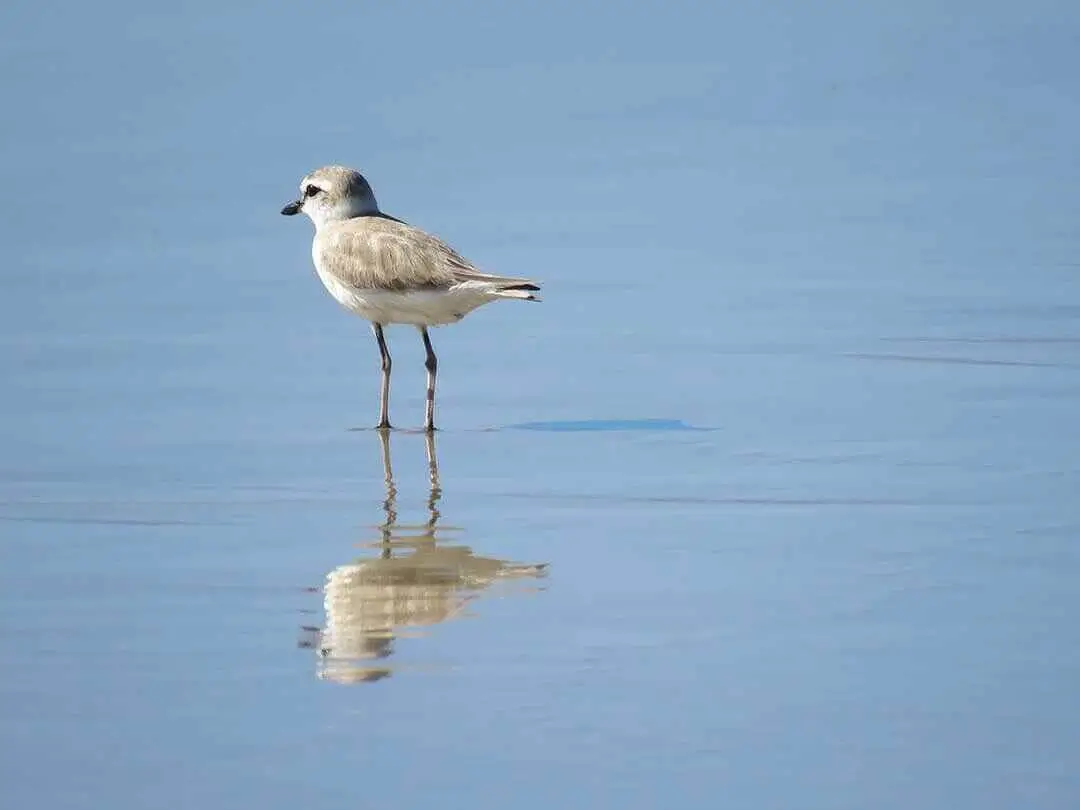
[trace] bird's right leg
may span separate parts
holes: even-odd
[[[392,362],[385,339],[382,325],[378,323],[373,323],[372,328],[377,341],[381,357],[381,369],[382,373],[380,399],[380,418],[376,429],[387,430],[391,428],[388,416],[390,378]]]

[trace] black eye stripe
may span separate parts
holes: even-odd
[[[314,185],[308,185],[304,191],[306,197],[310,197],[314,196],[322,190]]]

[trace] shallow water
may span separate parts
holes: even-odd
[[[1074,648],[1080,521],[1080,314],[1075,13],[1068,4],[771,7],[760,10],[550,6],[536,12],[483,7],[225,9],[196,3],[161,11],[113,1],[52,12],[25,3],[5,8],[1,59],[9,112],[0,165],[10,206],[0,224],[4,292],[0,299],[0,634],[0,806],[64,808],[371,806],[944,808],[1074,808],[1080,793],[1080,657]],[[440,359],[439,434],[376,433],[378,354],[365,325],[338,310],[309,270],[309,226],[276,215],[305,170],[334,159],[365,168],[386,210],[441,233],[484,268],[543,280],[544,304],[499,303],[433,335]],[[415,428],[423,417],[424,357],[414,329],[392,328],[394,423]],[[355,76],[356,52],[321,45],[361,37],[364,85],[342,110],[337,75]]]

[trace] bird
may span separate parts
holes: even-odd
[[[348,310],[370,322],[381,357],[380,413],[376,429],[389,430],[389,391],[392,363],[383,328],[397,323],[418,328],[426,354],[427,387],[424,431],[434,432],[435,391],[438,362],[427,329],[458,322],[475,309],[499,299],[539,301],[540,286],[532,280],[483,273],[441,239],[380,210],[370,184],[358,170],[339,165],[327,165],[310,172],[300,181],[300,197],[281,208],[282,215],[306,214],[315,226],[311,256],[318,276],[332,297]]]

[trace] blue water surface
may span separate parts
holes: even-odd
[[[1080,211],[1080,5],[1063,2],[768,3],[322,4],[12,2],[0,9],[3,216],[0,220],[0,806],[71,809],[368,807],[581,808],[1075,808],[1080,800],[1079,595]],[[440,358],[439,434],[425,441],[423,350],[414,329],[390,328],[395,434],[377,433],[378,353],[366,325],[337,308],[310,270],[310,223],[278,216],[306,171],[332,161],[362,168],[386,211],[442,235],[483,269],[542,281],[544,304],[498,303],[432,335]]]

